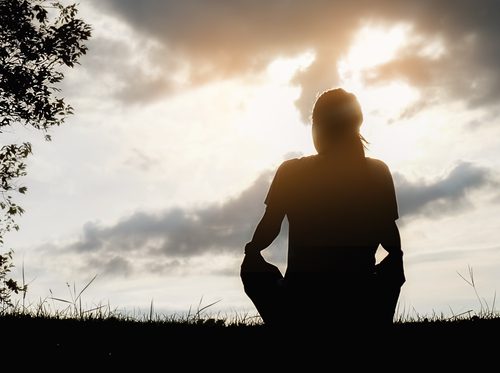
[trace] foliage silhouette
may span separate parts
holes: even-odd
[[[50,141],[49,128],[62,124],[67,116],[73,114],[73,108],[56,94],[61,90],[55,86],[65,78],[61,68],[73,67],[87,50],[85,43],[91,36],[91,26],[77,17],[78,10],[76,4],[65,6],[58,1],[34,0],[0,0],[0,134],[16,125],[43,131],[46,140]],[[28,188],[17,184],[19,178],[26,175],[26,159],[32,151],[31,143],[26,142],[19,144],[8,144],[0,147],[0,193],[2,197],[0,201],[0,250],[3,246],[3,238],[8,231],[20,229],[15,222],[15,217],[25,211],[12,199],[15,193],[24,194]],[[10,282],[2,282],[0,289],[4,301],[8,302],[9,291],[22,290]],[[9,251],[0,258],[8,265],[12,259],[12,252]],[[2,275],[7,275],[4,269]]]
[[[12,260],[13,251],[11,250],[6,253],[0,255],[0,309],[13,306],[11,299],[12,293],[26,292],[27,288],[26,284],[19,285],[16,281],[8,277],[11,270],[14,266]]]

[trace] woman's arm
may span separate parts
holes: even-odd
[[[245,249],[245,254],[255,254],[259,253],[270,245],[279,234],[281,229],[281,225],[285,214],[283,211],[273,208],[267,207],[263,216],[257,226],[251,241],[246,244]]]
[[[376,272],[383,276],[388,278],[402,285],[405,281],[403,262],[403,252],[401,248],[401,241],[398,227],[395,221],[390,222],[382,229],[381,246],[389,253],[376,267]]]
[[[400,237],[399,230],[395,221],[392,221],[385,226],[382,230],[381,244],[386,251],[391,255],[396,257],[398,256],[402,257],[403,253],[401,247],[401,241]]]

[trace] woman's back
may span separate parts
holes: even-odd
[[[334,274],[339,276],[352,275],[356,276],[373,272],[375,261],[375,252],[380,242],[380,223],[386,215],[393,219],[397,217],[397,206],[391,177],[386,165],[378,160],[367,158],[348,163],[318,155],[285,161],[278,171],[266,199],[266,204],[278,204],[286,213],[289,223],[289,247],[287,275],[303,272],[314,272]]]

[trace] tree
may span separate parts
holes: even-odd
[[[46,140],[50,141],[49,129],[62,124],[67,116],[73,114],[73,108],[57,95],[61,90],[56,86],[65,78],[62,69],[66,67],[72,68],[87,50],[85,43],[91,36],[91,26],[77,17],[78,10],[76,4],[65,6],[59,1],[35,0],[0,0],[0,134],[14,126],[30,127],[43,132]],[[8,144],[0,147],[0,249],[3,249],[3,236],[12,229],[19,230],[14,218],[23,213],[22,207],[15,203],[13,196],[17,193],[25,194],[27,187],[18,185],[19,177],[26,175],[26,159],[32,151],[30,143]],[[0,302],[8,303],[10,294],[24,289],[14,281],[4,276],[5,281],[0,284]],[[0,256],[3,265],[11,269],[12,250]]]

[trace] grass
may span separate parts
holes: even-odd
[[[35,304],[26,304],[26,290],[21,295],[21,299],[10,305],[5,304],[0,309],[0,318],[32,318],[58,320],[103,321],[107,320],[136,323],[179,324],[188,325],[247,326],[258,326],[263,324],[258,314],[235,314],[231,316],[224,315],[220,313],[214,314],[207,312],[210,308],[220,302],[220,300],[204,305],[202,296],[196,308],[190,307],[186,314],[176,314],[164,315],[155,312],[153,300],[151,300],[149,312],[136,315],[119,311],[118,308],[112,308],[109,302],[105,304],[95,304],[90,307],[83,305],[83,293],[90,287],[97,277],[96,275],[78,291],[75,284],[66,283],[69,294],[69,299],[54,296],[51,289],[49,290],[50,296],[40,300]],[[485,298],[480,296],[475,281],[473,269],[469,265],[467,275],[456,272],[473,290],[479,305],[478,311],[472,309],[456,314],[450,306],[451,316],[447,316],[442,312],[438,313],[434,312],[430,315],[418,313],[414,308],[405,308],[398,304],[395,314],[394,325],[413,323],[445,323],[463,321],[487,320],[500,318],[500,313],[495,309],[496,303],[496,292],[490,305]],[[22,288],[27,289],[24,273],[24,266],[22,272]]]
[[[224,315],[220,313],[214,314],[207,312],[213,306],[220,302],[220,300],[204,305],[202,296],[196,308],[190,307],[186,314],[159,314],[155,312],[153,299],[151,300],[148,313],[131,314],[112,307],[109,302],[104,304],[95,304],[89,307],[83,303],[83,294],[95,280],[97,276],[94,277],[78,291],[75,285],[66,284],[69,292],[69,299],[54,296],[51,289],[49,290],[50,296],[39,300],[35,303],[26,303],[26,292],[21,293],[21,299],[10,305],[4,305],[0,310],[0,320],[5,319],[69,320],[82,322],[99,321],[107,321],[127,323],[172,324],[186,325],[235,326],[253,326],[262,324],[259,315],[239,314],[231,316]]]
[[[284,329],[277,330],[267,329],[256,316],[248,315],[237,316],[230,319],[206,312],[209,308],[199,307],[183,316],[165,316],[156,314],[152,305],[149,313],[134,317],[117,312],[108,305],[93,307],[87,310],[81,308],[78,300],[77,304],[70,304],[66,310],[55,313],[39,305],[31,311],[18,306],[0,315],[1,347],[2,356],[17,359],[25,364],[36,362],[35,369],[49,362],[64,371],[71,367],[80,367],[84,365],[93,370],[109,366],[114,371],[129,368],[128,364],[140,364],[144,371],[147,364],[153,367],[169,365],[182,367],[187,370],[232,368],[259,369],[270,364],[283,368],[307,363],[308,371],[323,371],[322,365],[346,360],[350,363],[375,362],[380,359],[390,366],[397,365],[391,359],[397,357],[406,367],[423,364],[422,368],[442,366],[448,369],[463,368],[463,364],[473,364],[476,369],[482,365],[489,366],[494,360],[496,345],[492,342],[500,333],[500,317],[491,315],[485,319],[468,313],[452,318],[427,317],[408,320],[397,320],[392,330],[368,335],[360,334],[347,335],[321,328],[308,330]],[[236,366],[228,365],[230,361],[237,361]],[[321,366],[313,368],[315,362]]]
[[[316,356],[318,352],[332,345],[348,354],[352,352],[386,355],[388,351],[409,358],[419,355],[419,359],[442,361],[449,369],[456,361],[474,362],[476,368],[484,361],[489,361],[492,345],[487,341],[500,335],[500,315],[495,309],[496,295],[490,304],[478,294],[473,272],[469,267],[468,277],[458,274],[473,289],[479,304],[479,311],[470,310],[449,316],[441,314],[420,315],[413,309],[397,309],[393,329],[380,334],[340,334],[335,330],[320,328],[308,330],[305,338],[294,328],[271,330],[263,325],[258,315],[244,314],[229,316],[209,311],[217,302],[204,305],[201,297],[198,305],[182,315],[164,315],[156,313],[152,300],[147,313],[132,315],[121,312],[108,303],[86,306],[83,300],[84,293],[94,281],[95,276],[80,290],[68,284],[69,298],[55,297],[50,291],[50,296],[33,304],[26,304],[26,294],[22,294],[22,298],[11,306],[0,309],[0,327],[3,343],[0,349],[4,356],[29,356],[60,361],[70,359],[73,365],[80,360],[95,363],[102,361],[117,363],[130,359],[151,362],[167,359],[182,359],[204,369],[210,360],[218,365],[221,355],[237,357],[246,361],[253,353],[270,355],[265,351],[272,351],[279,356],[278,351],[295,357]],[[327,350],[322,358],[331,357],[331,351]],[[248,364],[257,362],[253,357]]]

